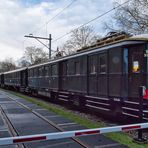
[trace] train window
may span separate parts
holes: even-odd
[[[42,67],[40,67],[39,70],[39,76],[42,76]]]
[[[34,72],[32,68],[31,73],[32,78],[34,76]]]
[[[36,67],[34,70],[34,76],[37,77],[38,75],[38,69]]]
[[[55,64],[51,66],[51,75],[54,76],[58,74],[57,67],[57,65]]]
[[[97,60],[96,56],[91,56],[89,59],[90,71],[89,69],[90,73],[91,74],[95,74],[97,71]]]
[[[39,76],[39,70],[40,69],[36,68],[36,75]]]
[[[30,69],[30,77],[32,77],[32,69]]]
[[[32,69],[32,77],[34,77],[34,69]]]
[[[74,65],[75,67],[75,74],[78,75],[80,74],[80,62],[78,61],[76,61]]]
[[[109,69],[109,73],[121,73],[122,69],[120,68],[122,68],[121,61],[121,56],[122,52],[121,48],[116,48],[114,49],[110,49],[109,52],[109,65],[110,63]]]
[[[100,56],[99,54],[99,73],[106,73],[107,71],[107,62],[106,55],[105,54],[101,54]]]
[[[19,78],[19,72],[16,73],[16,78]]]
[[[34,77],[34,69],[32,69],[32,77]]]
[[[124,74],[128,74],[128,49],[126,47],[123,51],[123,72]]]
[[[80,65],[81,69],[81,74],[87,74],[87,56],[83,56],[82,58],[81,56],[81,67]]]
[[[45,66],[45,76],[48,76],[49,74],[49,67],[47,66]]]
[[[30,71],[30,77],[33,77],[33,72],[31,68]]]
[[[64,63],[63,61],[63,75],[67,75],[68,73],[68,65],[66,60]]]
[[[36,77],[36,68],[34,68],[33,71],[33,76]]]
[[[44,76],[45,71],[44,67],[41,67],[41,76]]]
[[[31,76],[31,74],[29,69],[28,74],[30,78]]]
[[[30,77],[30,70],[28,70],[28,77]]]
[[[49,76],[51,76],[51,65],[49,65],[48,68]]]
[[[20,72],[18,72],[18,78],[20,78]]]

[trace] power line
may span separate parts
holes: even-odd
[[[58,16],[67,9],[76,1],[78,0],[74,0],[70,3],[59,12],[54,16],[50,19],[43,25],[34,31],[32,32],[35,33],[41,29],[48,24]]]
[[[127,3],[131,1],[132,0],[129,0],[125,2],[121,4],[120,4],[117,6],[111,9],[96,17],[83,24],[73,30],[76,30],[83,27],[96,20],[109,13],[122,6]],[[71,33],[73,32],[71,31],[67,33],[54,40],[53,40],[52,44],[53,43],[57,41],[70,34]]]
[[[58,13],[56,15],[46,22],[46,24],[47,24],[57,17],[58,16],[64,11],[72,5],[76,0],[74,0],[64,8]]]

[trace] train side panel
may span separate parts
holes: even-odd
[[[24,89],[21,91],[25,91],[25,89],[27,86],[27,68],[21,68],[23,69],[14,70],[9,72],[5,72],[4,75],[4,86],[9,88],[18,89],[16,90]]]

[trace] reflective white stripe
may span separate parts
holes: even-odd
[[[12,139],[8,138],[10,139],[6,138],[0,138],[0,145],[7,145],[14,144]]]
[[[75,132],[70,132],[72,131],[68,132],[59,132],[61,133],[57,132],[59,133],[54,133],[50,135],[47,135],[47,139],[49,140],[56,139],[68,138],[75,137]]]
[[[7,145],[12,144],[23,143],[37,141],[49,140],[58,139],[67,138],[76,137],[84,135],[87,135],[100,134],[114,132],[127,131],[141,129],[148,128],[148,123],[142,123],[138,124],[124,125],[120,126],[108,127],[92,129],[79,130],[73,131],[61,132],[51,133],[35,135],[21,136],[16,137],[0,138],[0,145]]]

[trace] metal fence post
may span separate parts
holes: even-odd
[[[143,121],[143,98],[145,94],[145,86],[140,86],[139,89],[139,123],[142,123]],[[138,143],[145,143],[147,140],[143,138],[143,131],[144,130],[140,129],[139,128],[137,138],[134,138],[134,141]]]

